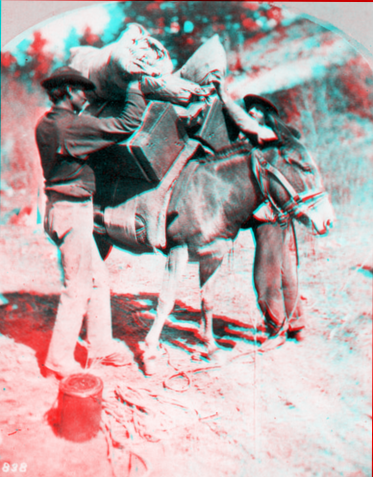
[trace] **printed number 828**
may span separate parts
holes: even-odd
[[[2,467],[2,471],[5,472],[17,472],[17,470],[20,472],[26,472],[27,468],[27,464],[26,463],[16,464],[10,464],[6,462],[5,462]]]

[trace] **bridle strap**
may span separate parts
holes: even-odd
[[[263,167],[268,165],[268,162],[264,159],[263,155],[259,149],[255,148],[251,152],[252,162],[252,168],[254,175],[256,179],[261,192],[266,202],[269,202],[272,206],[272,213],[275,215],[276,219],[275,219],[281,226],[285,226],[290,216],[290,214],[280,209],[274,201],[269,193],[268,188],[264,183],[262,175],[263,171]]]
[[[298,194],[286,178],[281,172],[266,161],[263,161],[261,164],[263,168],[264,168],[273,175],[277,178],[281,185],[285,188],[292,199],[293,201],[298,202],[300,201],[300,198]]]
[[[300,199],[298,203],[294,203],[294,201],[290,200],[283,205],[283,210],[289,213],[294,212],[296,216],[297,209],[298,209],[307,204],[307,205],[311,207],[315,205],[325,198],[328,194],[324,191],[310,191],[306,194],[299,194]]]
[[[279,182],[284,188],[288,193],[293,201],[297,202],[301,199],[298,194],[293,187],[282,173],[268,162],[264,157],[262,152],[259,149],[255,148],[252,153],[256,160],[258,164],[260,169],[264,169],[276,177]],[[266,194],[268,197],[268,192]]]
[[[297,214],[297,210],[303,205],[307,203],[316,202],[325,196],[327,192],[314,190],[302,194],[298,194],[293,187],[282,173],[265,159],[263,153],[257,148],[252,149],[252,169],[260,189],[266,201],[269,201],[272,205],[277,214],[277,221],[282,225],[286,224],[288,219]],[[269,192],[268,187],[264,182],[262,177],[263,171],[266,171],[276,178],[282,187],[288,192],[290,199],[282,208],[275,203]]]

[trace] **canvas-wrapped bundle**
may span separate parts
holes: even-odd
[[[71,56],[70,65],[96,84],[95,94],[101,99],[112,100],[123,98],[129,82],[144,75],[152,77],[171,73],[173,69],[172,61],[166,48],[157,40],[151,37],[148,31],[140,25],[135,23],[130,23],[117,40],[102,48],[97,48],[89,46],[75,47],[70,50]]]
[[[226,53],[223,46],[220,41],[219,36],[216,34],[200,46],[185,64],[182,68],[177,71],[173,76],[179,77],[196,83],[202,86],[207,85],[220,80],[225,77],[227,69],[227,62]]]
[[[140,79],[142,92],[150,99],[168,101],[176,104],[185,105],[195,100],[200,100],[210,95],[214,89],[212,82],[224,76],[226,71],[226,54],[217,34],[202,45],[178,72],[172,74],[173,65],[167,50],[159,41],[151,37],[148,31],[140,25],[135,23],[130,23],[117,40],[102,48],[97,48],[90,46],[75,47],[71,49],[70,65],[96,84],[95,96],[98,100],[114,100],[124,98],[129,82],[135,79]]]
[[[161,77],[155,77],[143,76],[141,80],[141,90],[149,99],[166,101],[177,104],[184,105],[189,103],[194,100],[199,100],[210,95],[214,90],[214,85],[201,86],[198,84],[173,75],[166,75]]]
[[[218,35],[215,35],[199,47],[180,70],[173,74],[155,78],[143,77],[141,86],[144,93],[149,94],[156,99],[160,99],[181,104],[187,103],[194,100],[200,100],[204,97],[210,96],[214,91],[213,82],[219,81],[226,76],[227,64],[226,53],[221,43]]]

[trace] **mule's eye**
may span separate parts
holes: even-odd
[[[297,164],[302,171],[308,173],[312,172],[312,170],[310,166],[305,164],[300,163],[302,162],[297,162]]]

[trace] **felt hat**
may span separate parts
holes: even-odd
[[[252,106],[256,104],[264,107],[275,113],[279,116],[279,112],[276,106],[272,102],[265,98],[261,96],[251,94],[247,95],[243,98],[245,103],[246,110],[249,111]],[[283,123],[279,118],[279,120],[290,132],[296,139],[301,139],[301,133],[294,127],[288,124]]]
[[[248,94],[250,95],[247,95],[243,98],[245,103],[246,110],[249,111],[254,104],[257,104],[263,106],[263,107],[271,110],[277,114],[279,116],[279,112],[277,108],[272,102],[265,98],[264,97],[252,94]]]
[[[51,75],[51,76],[45,79],[41,82],[41,86],[48,90],[62,85],[70,85],[79,86],[85,90],[92,90],[96,88],[93,82],[86,78],[78,71],[68,66],[64,66],[56,69]]]

